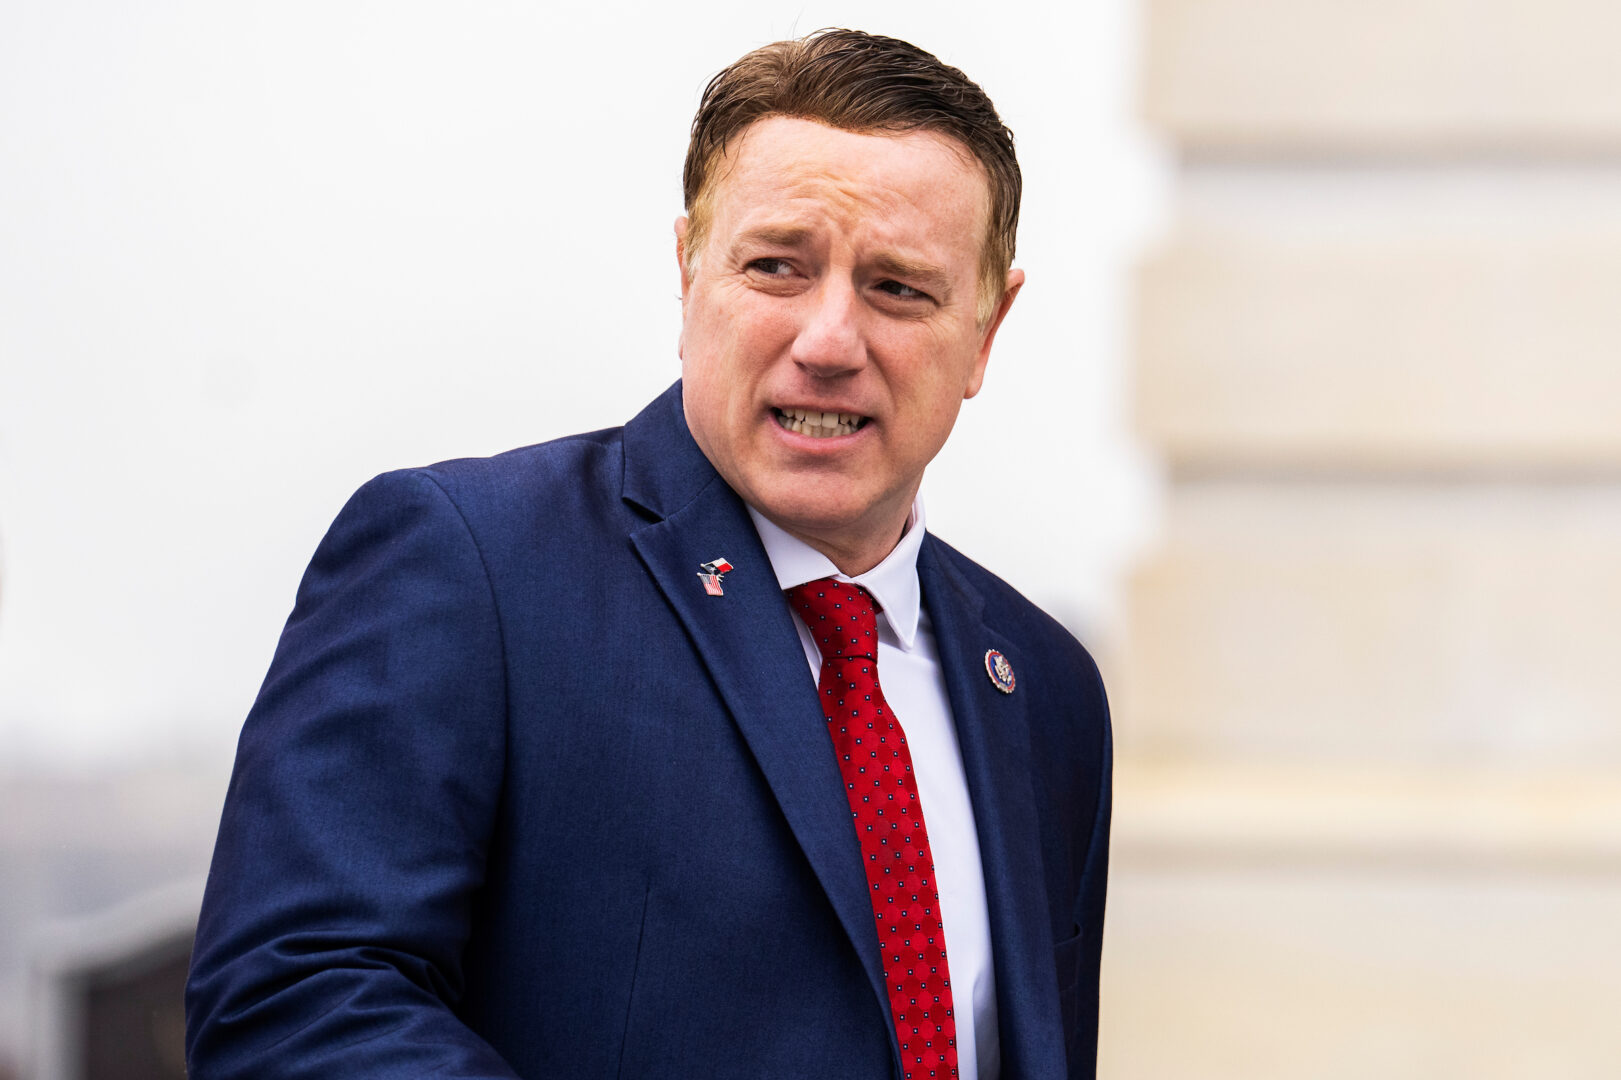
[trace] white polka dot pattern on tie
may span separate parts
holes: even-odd
[[[787,595],[808,626],[823,656],[818,688],[864,860],[890,1001],[907,1080],[957,1076],[954,1012],[934,867],[904,731],[884,700],[877,674],[876,605],[864,589],[852,584],[825,578],[789,589]]]

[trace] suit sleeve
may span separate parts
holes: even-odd
[[[1097,771],[1097,800],[1094,808],[1074,920],[1081,931],[1079,938],[1080,955],[1077,988],[1076,1030],[1072,1033],[1071,1080],[1092,1080],[1096,1075],[1100,974],[1107,888],[1112,800],[1112,728],[1106,694],[1096,665],[1088,655],[1086,661],[1094,691],[1099,746],[1093,758]]]
[[[263,687],[242,732],[199,924],[187,997],[188,1072],[195,1080],[418,1077],[513,1079],[515,1075],[495,1051],[461,1022],[454,1010],[463,990],[461,959],[494,821],[503,773],[506,714],[503,647],[497,610],[478,549],[458,509],[434,480],[423,473],[395,473],[374,480],[351,498],[314,555]]]
[[[1102,682],[1093,665],[1100,725],[1100,746],[1098,754],[1098,796],[1083,870],[1075,920],[1081,929],[1080,946],[1082,952],[1078,982],[1077,1029],[1073,1035],[1076,1050],[1071,1059],[1073,1080],[1092,1080],[1096,1075],[1099,1005],[1099,989],[1107,887],[1112,800],[1112,728]]]

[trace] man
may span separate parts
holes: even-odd
[[[1107,854],[1110,746],[1102,685],[1084,649],[1021,596],[926,532],[916,490],[965,399],[979,391],[995,333],[1024,280],[1011,261],[1020,181],[1009,135],[983,93],[961,73],[902,41],[837,30],[755,51],[711,82],[694,124],[676,243],[682,286],[681,380],[623,428],[377,478],[352,498],[317,551],[241,742],[199,929],[187,1002],[192,1077],[1091,1077]]]

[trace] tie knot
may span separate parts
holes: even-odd
[[[826,577],[785,590],[791,602],[809,628],[824,660],[848,657],[866,657],[876,660],[877,650],[876,613],[878,606],[865,589],[852,583]]]

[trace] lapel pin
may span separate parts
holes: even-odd
[[[1016,680],[1012,665],[1001,652],[991,648],[985,654],[984,661],[988,676],[997,689],[1006,694],[1010,694],[1014,691]]]
[[[707,562],[701,563],[698,575],[702,581],[706,594],[713,596],[720,596],[724,595],[721,582],[724,574],[731,571],[734,567],[723,557]]]

